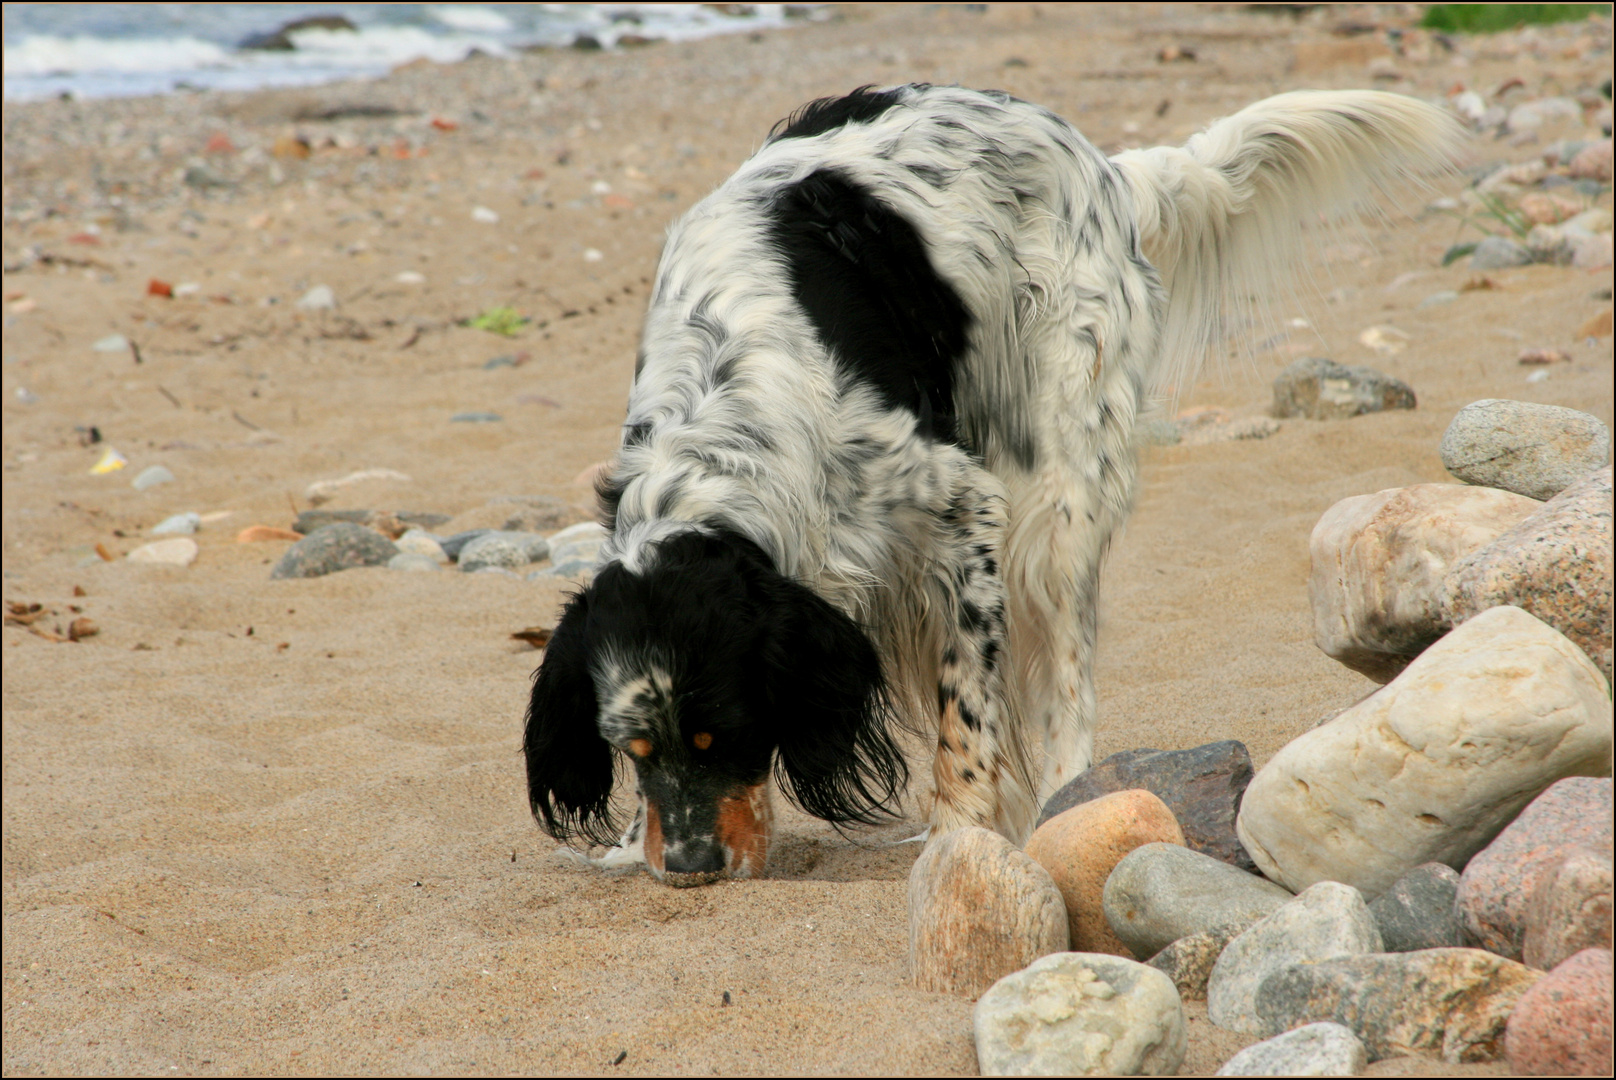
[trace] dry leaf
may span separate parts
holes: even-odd
[[[511,634],[512,639],[524,641],[536,649],[541,649],[545,648],[553,633],[553,628],[543,627],[530,627]]]

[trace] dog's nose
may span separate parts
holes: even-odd
[[[704,884],[717,879],[725,871],[725,857],[721,848],[712,841],[693,840],[680,843],[667,845],[664,849],[664,879],[670,884],[681,886]]]

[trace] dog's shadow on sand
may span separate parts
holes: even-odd
[[[905,836],[905,830],[885,829],[876,834],[863,833],[843,836],[830,832],[825,836],[777,834],[770,848],[766,877],[779,880],[834,881],[905,880],[923,845],[916,843],[894,843]],[[911,834],[919,829],[912,825],[906,832]]]

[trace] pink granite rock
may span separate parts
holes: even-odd
[[[1611,852],[1577,846],[1541,872],[1524,915],[1523,961],[1529,966],[1541,970],[1550,970],[1573,955],[1588,948],[1612,948],[1613,861]]]
[[[1505,1042],[1507,1062],[1514,1073],[1527,1075],[1572,1075],[1611,1076],[1613,1068],[1612,1044],[1613,972],[1612,952],[1607,949],[1588,949],[1573,955],[1544,976],[1522,996],[1508,1019]]]
[[[1469,861],[1461,876],[1455,905],[1466,935],[1482,947],[1515,961],[1522,958],[1528,904],[1544,872],[1553,869],[1573,847],[1584,846],[1606,853],[1613,849],[1611,778],[1570,777],[1556,782],[1534,801],[1482,851]]]

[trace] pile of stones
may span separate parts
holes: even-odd
[[[966,828],[934,838],[913,867],[909,887],[911,972],[920,988],[974,997],[978,1060],[984,1075],[1155,1075],[1179,1070],[1187,1048],[1183,1001],[1204,999],[1212,1024],[1265,1039],[1227,1061],[1219,1075],[1361,1075],[1368,1063],[1399,1055],[1433,1055],[1451,1063],[1505,1059],[1515,1073],[1609,1075],[1612,1067],[1612,487],[1608,429],[1585,413],[1517,402],[1480,401],[1459,412],[1442,443],[1443,462],[1465,485],[1423,485],[1349,499],[1328,510],[1313,533],[1311,593],[1320,648],[1385,685],[1289,743],[1255,774],[1245,746],[1231,740],[1183,751],[1134,750],[1100,762],[1053,796],[1024,851],[990,831]]]

